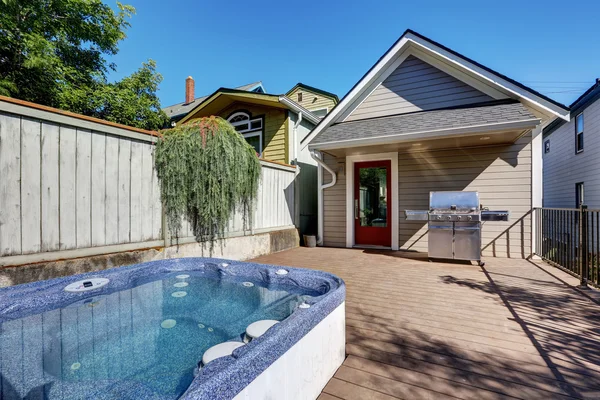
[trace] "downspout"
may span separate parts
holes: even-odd
[[[302,121],[303,117],[301,110],[298,114],[298,120],[294,123],[292,131],[293,155],[292,161],[295,166],[294,189],[294,224],[299,231],[300,229],[300,192],[300,185],[298,180],[298,176],[300,173],[300,167],[297,160],[298,154],[297,147],[298,149],[298,140],[297,129]]]
[[[322,246],[323,242],[324,211],[323,190],[335,185],[337,181],[337,177],[335,172],[328,166],[323,162],[321,158],[322,156],[320,152],[316,150],[311,150],[310,153],[311,157],[317,162],[319,168],[318,175],[318,226],[317,245]],[[323,185],[323,175],[322,170],[323,168],[331,174],[332,178],[332,182]]]
[[[301,110],[298,114],[298,120],[294,123],[293,130],[293,141],[294,145],[293,154],[293,159],[296,164],[297,164],[297,150],[298,146],[297,137],[297,129],[303,119],[303,114]]]

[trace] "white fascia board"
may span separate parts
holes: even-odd
[[[540,122],[539,118],[521,121],[500,123],[476,125],[477,126],[444,128],[435,130],[418,131],[400,134],[365,138],[360,138],[336,141],[314,144],[309,145],[309,149],[322,150],[326,150],[366,146],[392,144],[402,142],[459,136],[468,136],[496,132],[504,132],[512,130],[534,129]]]
[[[407,44],[408,40],[405,36],[395,44],[371,69],[347,95],[333,109],[315,128],[306,138],[304,143],[301,146],[301,150],[305,149],[313,138],[326,128],[330,126],[345,109],[354,102],[357,97],[363,90],[371,85],[396,57],[398,52]]]
[[[405,37],[412,42],[416,46],[422,50],[432,52],[446,61],[463,68],[467,70],[471,73],[484,80],[493,86],[497,86],[513,95],[549,112],[557,117],[568,120],[569,111],[550,102],[538,96],[533,93],[510,82],[493,73],[482,68],[452,53],[418,37],[409,32]]]

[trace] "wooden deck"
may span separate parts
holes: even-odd
[[[600,399],[600,306],[568,285],[577,281],[554,268],[522,260],[488,259],[485,267],[446,263],[430,263],[421,255],[411,253],[321,248],[300,248],[259,258],[257,262],[320,269],[339,275],[347,283],[346,317],[347,357],[318,400],[350,399],[357,400],[418,399],[562,399],[579,398]]]

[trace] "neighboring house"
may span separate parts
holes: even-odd
[[[185,90],[185,102],[180,103],[163,108],[163,110],[170,119],[171,123],[175,122],[175,123],[184,117],[199,104],[205,100],[208,96],[195,97],[195,84],[194,79],[190,76],[186,77]],[[237,90],[260,93],[266,93],[265,88],[260,81],[234,88]]]
[[[300,151],[300,141],[307,136],[321,119],[302,105],[284,95],[267,94],[260,82],[236,89],[220,88],[211,95],[193,99],[193,81],[190,76],[186,81],[186,103],[165,108],[166,113],[174,118],[173,123],[182,124],[202,117],[219,116],[230,122],[241,135],[254,147],[260,158],[279,163],[297,165],[294,193],[298,211],[294,218],[301,234],[316,234],[317,224],[317,166],[316,161],[312,159],[308,150]],[[303,98],[308,106],[317,109],[332,106],[337,100],[336,95],[300,84],[293,89],[302,89],[306,94]]]
[[[444,190],[479,191],[482,206],[500,210],[510,210],[510,222],[487,222],[483,224],[482,247],[484,256],[527,257],[532,253],[532,240],[536,234],[531,222],[531,208],[541,206],[542,128],[556,118],[568,120],[569,113],[566,107],[513,80],[411,30],[407,30],[336,106],[302,142],[302,147],[310,149],[319,159],[319,241],[322,245],[340,247],[381,247],[410,250],[427,251],[427,223],[423,221],[405,221],[402,212],[407,209],[429,209],[429,191]]]
[[[328,112],[332,110],[339,101],[338,96],[332,93],[324,91],[320,89],[309,86],[302,83],[297,83],[291,90],[286,93],[286,96],[293,100],[319,117],[324,118]]]
[[[543,131],[543,207],[573,208],[583,204],[595,209],[600,208],[600,79],[597,79],[594,85],[579,97],[570,107],[570,120],[557,119],[547,126]]]

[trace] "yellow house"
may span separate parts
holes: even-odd
[[[252,93],[240,90],[221,88],[211,95],[180,120],[178,124],[189,122],[199,118],[211,116],[219,116],[231,123],[240,134],[254,147],[261,158],[281,163],[292,164],[296,158],[295,151],[299,146],[299,131],[294,122],[301,116],[307,134],[318,123],[320,119],[307,110],[285,96],[274,95],[262,93]],[[300,134],[303,138],[306,134]]]
[[[232,89],[222,87],[210,95],[194,98],[194,80],[189,76],[186,80],[186,101],[163,109],[171,119],[172,124],[183,124],[202,117],[219,116],[231,123],[234,127],[255,149],[261,159],[273,162],[296,166],[296,175],[294,186],[296,208],[295,223],[301,234],[317,234],[317,164],[308,149],[301,150],[301,141],[307,137],[321,120],[338,102],[337,96],[313,87],[299,83],[284,95],[266,94],[261,82],[257,82]]]
[[[325,117],[339,101],[338,96],[334,94],[302,83],[297,83],[291,90],[286,93],[286,96],[295,101],[303,107],[309,110],[314,114],[321,118]]]

